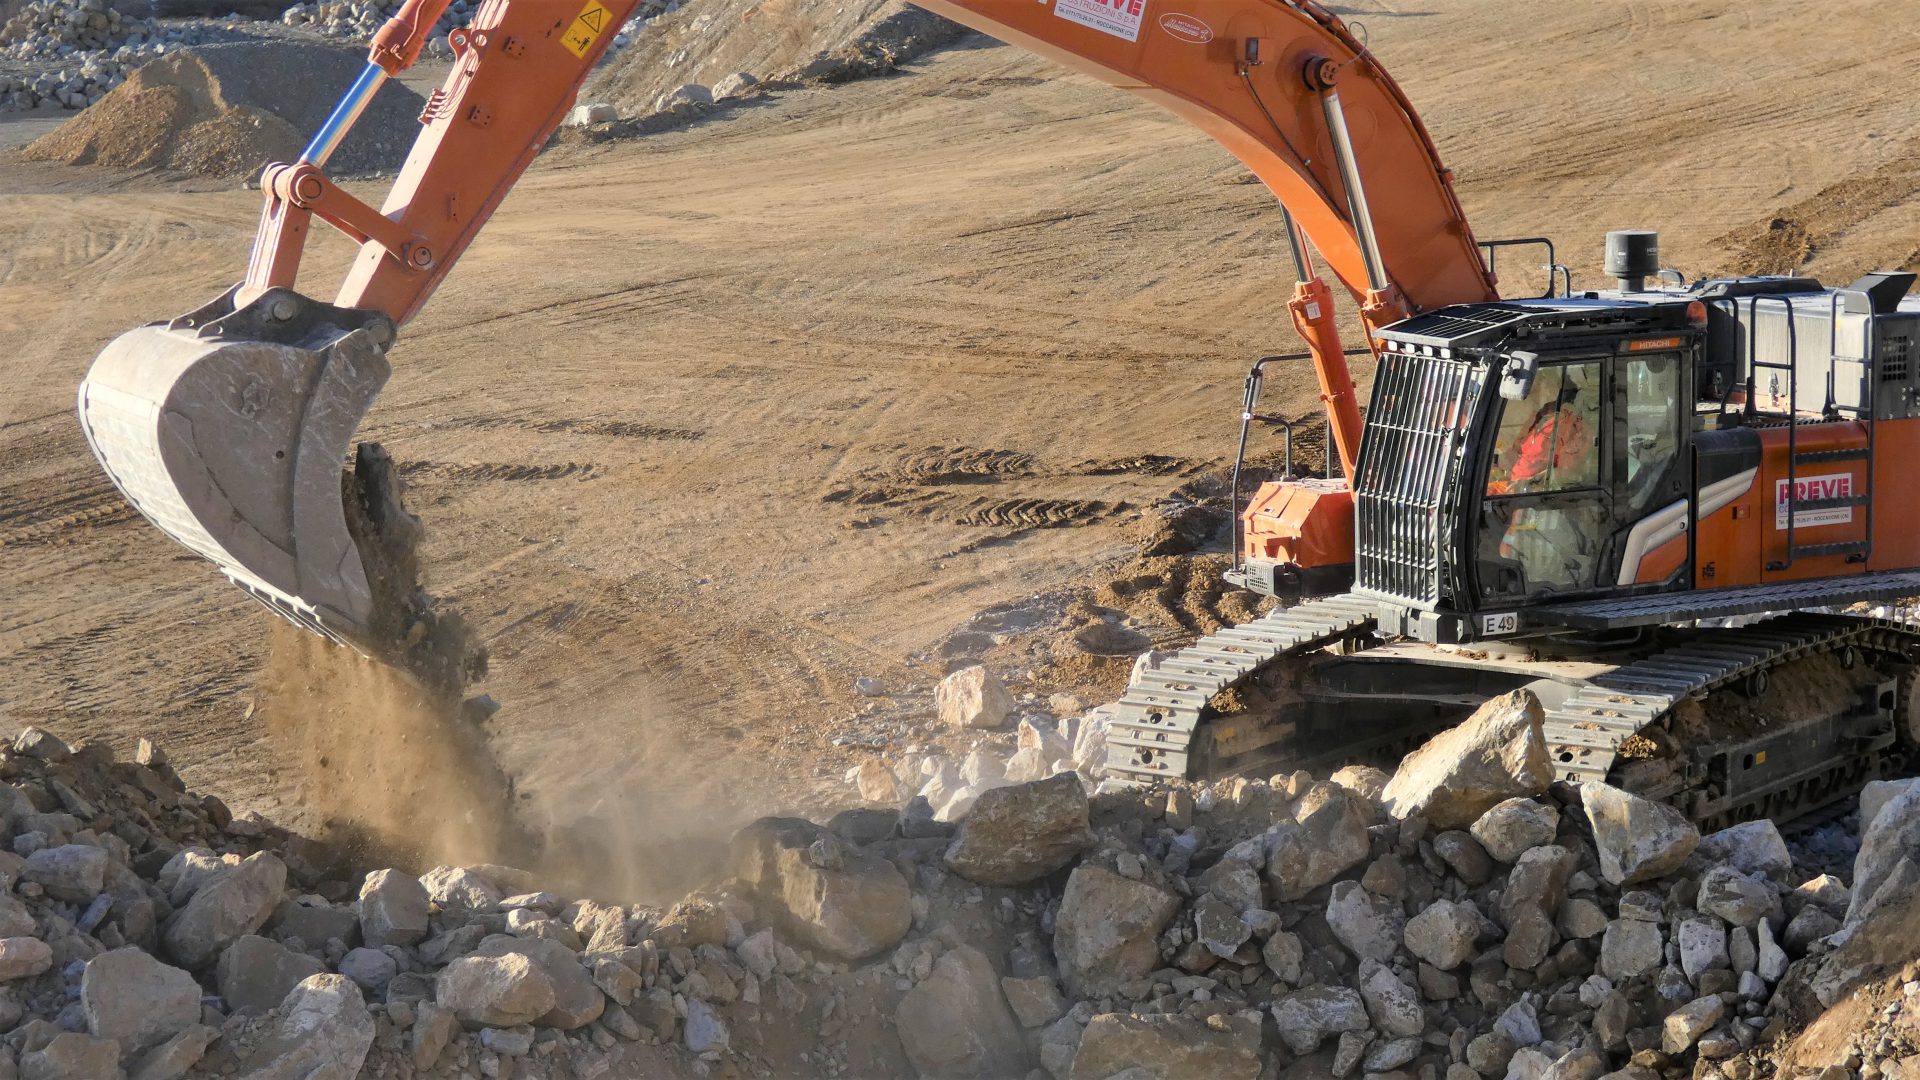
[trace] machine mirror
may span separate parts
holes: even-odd
[[[1516,350],[1507,355],[1499,391],[1501,397],[1508,400],[1523,400],[1529,396],[1539,366],[1538,354]]]

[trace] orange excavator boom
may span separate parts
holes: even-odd
[[[91,446],[131,503],[169,534],[219,564],[232,580],[288,617],[347,642],[364,635],[374,600],[338,503],[337,473],[352,433],[388,375],[385,355],[398,329],[416,315],[565,116],[577,92],[639,0],[487,0],[450,40],[455,63],[421,115],[423,131],[378,210],[333,183],[324,170],[328,157],[384,80],[412,63],[448,0],[410,0],[374,38],[366,70],[298,161],[264,169],[262,218],[245,277],[234,291],[182,317],[133,331],[110,343],[81,386],[79,412]],[[1333,317],[1332,292],[1310,269],[1307,244],[1356,298],[1368,329],[1446,304],[1495,298],[1496,292],[1434,145],[1400,89],[1339,18],[1313,0],[1215,0],[1179,8],[1161,0],[921,0],[922,6],[1136,94],[1194,123],[1247,165],[1291,213],[1287,233],[1301,271],[1288,312],[1312,350],[1335,443],[1350,475],[1358,452],[1361,419]],[[361,248],[330,306],[295,292],[306,235],[315,217],[353,238]]]

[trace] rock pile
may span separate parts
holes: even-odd
[[[0,60],[23,61],[29,72],[0,73],[0,110],[81,109],[95,103],[149,61],[180,49],[209,44],[247,40],[246,20],[163,22],[126,15],[102,0],[32,0],[0,29]]]
[[[1920,788],[1880,793],[1851,888],[1834,877],[1794,882],[1789,849],[1771,822],[1748,823],[1702,837],[1676,810],[1602,784],[1548,786],[1524,752],[1539,712],[1525,697],[1491,703],[1457,736],[1415,754],[1426,791],[1370,768],[1093,794],[1072,772],[982,790],[955,823],[940,823],[918,797],[902,811],[849,810],[823,825],[796,818],[762,818],[733,837],[724,879],[665,908],[549,892],[529,872],[499,865],[358,871],[332,850],[187,792],[161,752],[144,742],[132,763],[29,727],[0,752],[0,1074],[49,1079],[194,1076],[602,1077],[695,1074],[1021,1076],[1082,1080],[1298,1075],[1445,1080],[1750,1080],[1772,1069],[1778,1036],[1863,982],[1914,961],[1920,894],[1911,888]],[[1874,1022],[1846,1025],[1845,1052],[1894,1066],[1916,1044],[1892,1025],[1919,984],[1873,997]],[[1462,776],[1505,759],[1499,800],[1464,814]]]
[[[889,72],[908,60],[960,38],[966,29],[899,0],[856,0],[852,3],[797,5],[780,0],[700,0],[650,21],[645,30],[631,33],[633,44],[591,81],[581,99],[612,104],[619,116],[635,121],[654,120],[652,127],[683,121],[705,113],[718,103],[772,87],[839,82]]]
[[[155,20],[130,17],[101,0],[35,0],[21,9],[0,28],[0,54],[13,59],[30,59],[72,56],[76,53],[110,51],[126,46],[137,46],[162,39],[159,25]]]
[[[62,67],[29,75],[0,75],[0,108],[20,111],[38,107],[78,109],[89,105],[123,82],[131,71],[166,50],[169,37],[154,20],[129,17],[100,0],[36,0],[22,8],[0,28],[0,57],[20,61],[58,61]]]
[[[935,688],[934,707],[941,728],[975,740],[973,748],[957,756],[931,744],[914,744],[895,756],[873,758],[850,770],[845,778],[866,802],[897,805],[911,796],[924,801],[932,821],[953,822],[966,815],[984,793],[1007,785],[1031,781],[1065,772],[1078,774],[1093,792],[1105,758],[1105,713],[1098,709],[1079,717],[1086,704],[1074,694],[1057,695],[1042,708],[1038,702],[1022,707],[999,677],[984,665],[968,665],[946,676]],[[1012,728],[1012,741],[1003,733]]]
[[[360,42],[368,41],[402,6],[403,0],[322,0],[316,3],[294,3],[283,12],[282,20],[286,25],[305,27],[333,37]],[[446,37],[452,30],[465,27],[479,5],[477,0],[453,0],[433,26],[423,56],[446,57],[452,55]]]
[[[364,43],[403,6],[404,0],[321,0],[292,4],[281,14],[285,25],[307,28],[332,37]],[[452,55],[447,34],[468,25],[481,0],[453,0],[432,28],[423,56],[446,58]],[[634,30],[656,15],[679,8],[680,0],[646,0],[616,36],[613,47],[622,48],[631,42]]]

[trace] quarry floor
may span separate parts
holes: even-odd
[[[724,830],[752,815],[845,797],[839,778],[859,753],[832,743],[860,708],[856,676],[924,690],[944,669],[930,651],[956,625],[989,607],[1109,577],[1132,555],[1138,513],[1232,454],[1242,375],[1256,354],[1297,349],[1282,306],[1292,280],[1278,212],[1266,191],[1205,137],[1126,95],[976,38],[886,79],[780,96],[642,140],[554,148],[537,163],[392,355],[396,373],[361,431],[408,464],[411,499],[428,524],[432,582],[492,643],[497,752],[531,798],[600,806],[669,828]],[[1835,281],[1920,255],[1920,111],[1903,78],[1920,58],[1920,30],[1881,24],[1879,5],[1841,0],[1811,33],[1792,11],[1725,0],[1576,5],[1545,13],[1521,0],[1434,0],[1350,9],[1422,110],[1481,238],[1550,234],[1582,283],[1595,284],[1604,230],[1658,227],[1666,261],[1687,272],[1787,270],[1795,258]],[[121,330],[194,307],[238,277],[259,197],[231,182],[30,164],[0,150],[0,714],[82,736],[159,738],[190,785],[271,815],[287,809],[296,781],[252,713],[272,617],[126,510],[87,452],[72,414],[73,390],[99,347]],[[325,299],[348,246],[328,235],[311,247],[305,289]],[[1266,403],[1289,415],[1314,407],[1304,369]],[[1537,294],[1545,277],[1531,257],[1511,257],[1507,290]],[[0,148],[20,144],[29,117],[0,119]],[[1117,469],[1151,454],[1173,464]]]

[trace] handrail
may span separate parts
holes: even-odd
[[[1526,237],[1508,239],[1476,241],[1482,250],[1488,274],[1497,280],[1496,258],[1498,248],[1522,246],[1544,246],[1547,250],[1548,289],[1540,298],[1553,299],[1556,279],[1556,270],[1567,270],[1567,294],[1571,294],[1571,279],[1570,270],[1558,263],[1553,241],[1547,237]]]

